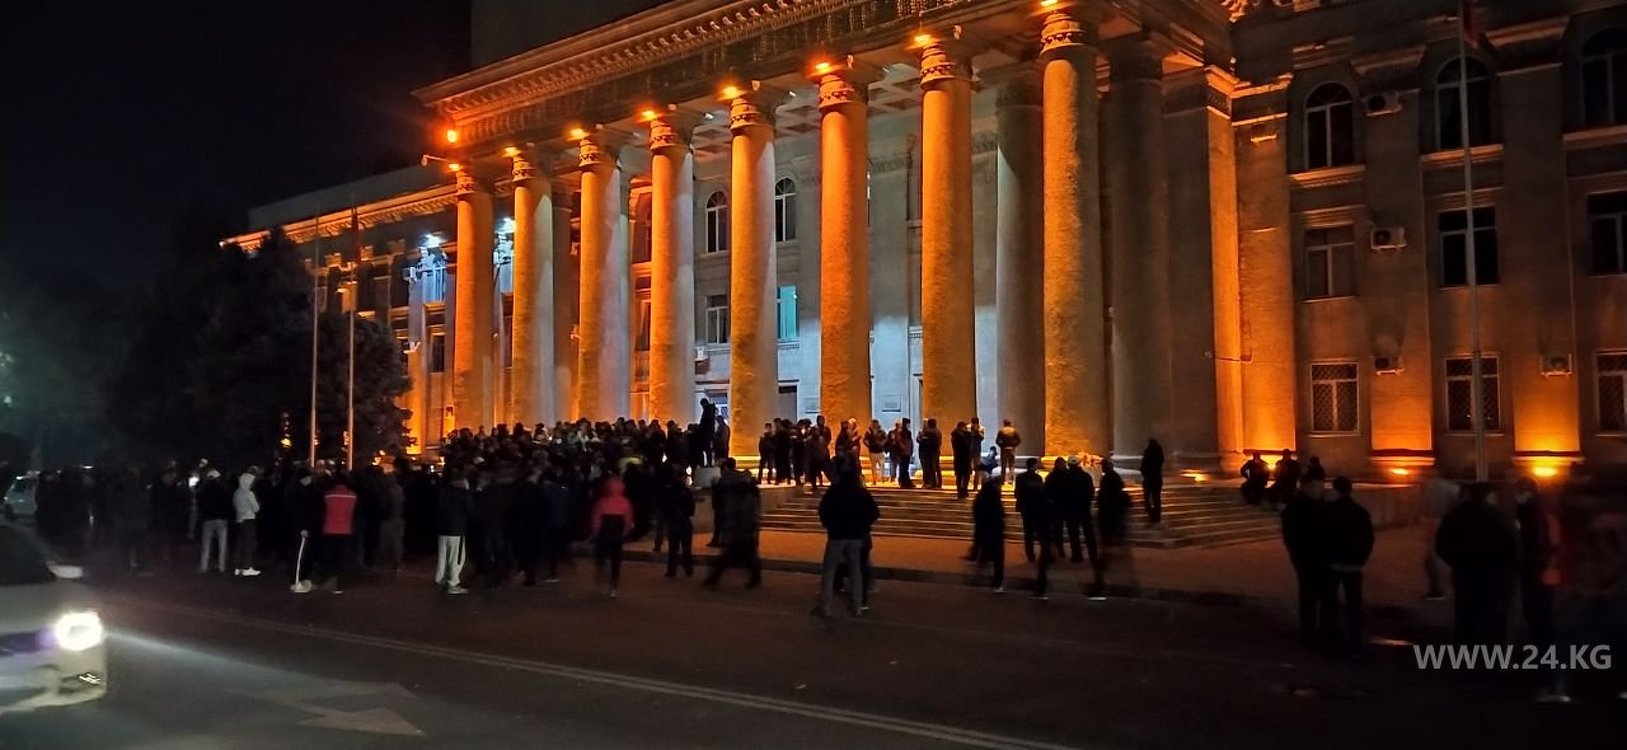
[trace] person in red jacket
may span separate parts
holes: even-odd
[[[594,540],[596,574],[602,578],[604,564],[608,560],[610,567],[610,577],[608,595],[612,598],[617,597],[623,544],[633,526],[633,514],[632,507],[625,494],[623,483],[618,477],[610,476],[601,483],[592,511],[590,537]]]
[[[322,574],[327,578],[321,585],[335,594],[341,594],[340,576],[351,548],[357,499],[355,492],[351,489],[348,475],[340,473],[335,475],[333,485],[324,495],[321,543]]]

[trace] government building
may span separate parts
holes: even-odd
[[[1373,479],[1473,472],[1478,411],[1493,476],[1512,470],[1544,477],[1627,467],[1627,4],[1619,0],[1482,0],[1466,25],[1456,0],[674,0],[562,40],[552,33],[547,4],[474,0],[474,69],[416,92],[435,118],[424,164],[255,209],[250,232],[226,241],[250,253],[277,227],[317,263],[327,305],[345,297],[396,332],[411,379],[409,433],[425,447],[453,428],[624,416],[693,422],[705,396],[732,425],[734,454],[755,457],[760,426],[774,417],[880,420],[1013,422],[1025,436],[1021,454],[1137,457],[1156,436],[1182,471],[1232,473],[1250,450],[1319,455],[1332,472]],[[1472,387],[1477,319],[1482,387]]]

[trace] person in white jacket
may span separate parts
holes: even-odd
[[[254,493],[253,488],[260,472],[259,467],[251,467],[238,477],[238,485],[233,495],[233,499],[238,539],[237,544],[238,562],[234,570],[234,576],[258,576],[261,572],[254,567],[257,543],[256,519],[260,506]]]

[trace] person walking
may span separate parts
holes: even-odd
[[[666,577],[673,578],[681,564],[686,577],[692,577],[694,570],[692,547],[693,533],[693,521],[696,505],[693,493],[685,482],[682,468],[674,466],[665,476],[659,488],[658,512],[664,521],[668,537]]]
[[[474,500],[466,472],[460,469],[452,469],[449,480],[440,488],[436,500],[437,561],[433,581],[438,586],[443,586],[447,594],[463,594],[467,591],[460,583],[466,555],[466,537],[468,530],[468,520],[473,510]]]
[[[1299,632],[1302,643],[1313,648],[1319,644],[1317,636],[1319,624],[1332,621],[1321,612],[1324,605],[1323,589],[1329,576],[1327,541],[1327,509],[1322,498],[1323,488],[1321,480],[1305,479],[1301,483],[1299,490],[1285,506],[1280,515],[1281,536],[1297,578]]]
[[[822,565],[820,598],[813,614],[822,618],[830,618],[838,568],[845,565],[848,571],[847,586],[851,602],[851,614],[859,616],[868,609],[866,593],[870,583],[861,567],[864,547],[872,526],[879,517],[879,508],[872,494],[864,488],[856,472],[844,467],[835,478],[821,500],[818,510],[820,521],[828,534]]]
[[[1454,598],[1454,639],[1460,644],[1497,645],[1505,641],[1509,601],[1517,571],[1518,537],[1512,524],[1498,507],[1495,494],[1489,484],[1475,483],[1464,487],[1465,497],[1443,518],[1438,531],[1436,544],[1440,557],[1450,566]]]
[[[941,453],[943,444],[943,436],[935,418],[928,418],[916,441],[919,446],[923,486],[932,489],[942,489]]]
[[[258,534],[255,521],[261,508],[254,491],[254,485],[258,478],[259,471],[258,467],[251,467],[238,477],[238,485],[233,494],[232,500],[237,533],[237,563],[234,567],[234,575],[251,577],[261,575],[260,571],[253,566],[256,558]]]
[[[326,491],[323,498],[324,510],[321,545],[324,581],[320,586],[328,589],[334,594],[342,594],[341,576],[353,551],[351,547],[354,533],[357,508],[357,496],[351,487],[349,477],[343,473],[334,475],[334,485]]]
[[[199,573],[207,573],[210,566],[211,549],[217,550],[214,559],[217,572],[224,573],[228,551],[228,525],[235,515],[232,500],[232,493],[221,479],[219,472],[212,468],[207,470],[198,489],[198,513],[200,520],[200,534],[202,542],[199,569]]]
[[[1048,488],[1054,491],[1063,481],[1063,460],[1058,458],[1050,476],[1042,478],[1038,471],[1039,459],[1030,457],[1027,462],[1026,470],[1015,478],[1015,506],[1021,522],[1025,558],[1031,563],[1036,562],[1035,541],[1039,543],[1041,556],[1047,556],[1054,537],[1051,510],[1053,504],[1047,493]]]
[[[633,527],[633,508],[626,496],[622,480],[612,475],[600,484],[593,508],[590,525],[590,537],[594,540],[596,578],[602,581],[606,561],[609,565],[609,578],[607,594],[610,598],[617,598],[624,541]]]
[[[1370,557],[1374,546],[1374,530],[1369,512],[1352,498],[1353,483],[1341,475],[1333,480],[1334,500],[1325,508],[1326,530],[1326,556],[1329,576],[1324,589],[1323,611],[1324,621],[1324,645],[1354,653],[1365,651],[1363,599],[1363,567]],[[1339,597],[1341,590],[1344,596],[1342,618]],[[1343,639],[1339,637],[1339,626],[1342,619]],[[1308,480],[1315,482],[1322,481],[1307,475]]]
[[[966,422],[958,422],[949,435],[952,455],[952,466],[955,477],[957,498],[965,501],[969,496],[970,481],[976,456],[971,444],[969,431]]]
[[[1140,469],[1142,475],[1143,501],[1148,523],[1155,526],[1161,523],[1163,478],[1165,454],[1161,444],[1155,439],[1149,439],[1141,460]]]
[[[703,585],[708,588],[715,589],[724,571],[730,567],[745,567],[749,573],[747,588],[758,588],[762,581],[762,567],[758,549],[761,514],[761,498],[760,489],[749,474],[736,470],[736,463],[731,456],[722,461],[722,475],[713,489],[713,501],[718,504],[721,517],[718,532],[718,540],[723,549],[713,562]]]
[[[1016,449],[1022,444],[1021,436],[1010,419],[1005,419],[997,432],[995,440],[996,446],[999,450],[1000,470],[1003,477],[1015,476],[1016,466]]]
[[[990,589],[993,594],[1005,594],[1004,562],[1005,558],[1005,510],[1001,496],[1003,476],[981,481],[978,493],[972,503],[972,510],[974,533],[974,553],[978,564],[991,563],[993,567]]]

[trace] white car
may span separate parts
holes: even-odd
[[[80,568],[53,563],[44,545],[25,529],[0,520],[0,715],[45,707],[70,705],[104,697],[107,689],[105,634],[93,593],[75,580],[83,575]]]
[[[36,496],[39,480],[38,472],[30,471],[23,475],[16,477],[0,502],[0,520],[30,524],[34,522],[37,509]]]

